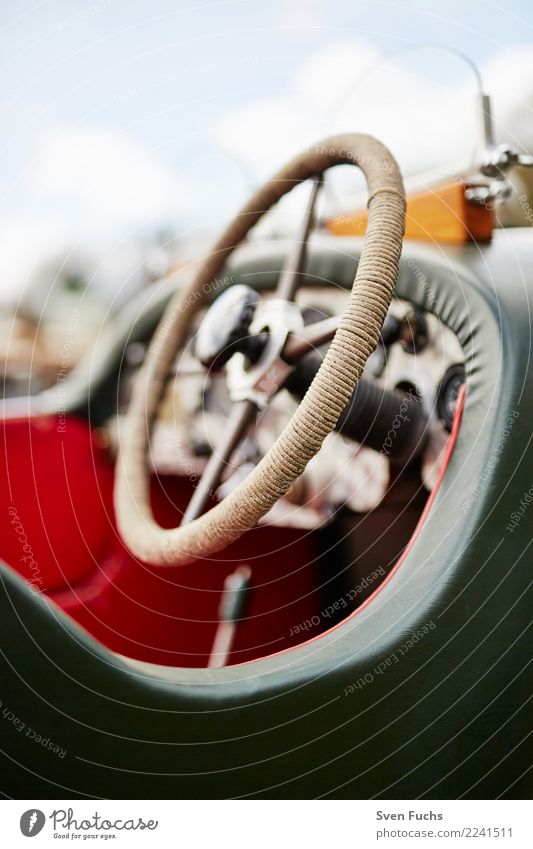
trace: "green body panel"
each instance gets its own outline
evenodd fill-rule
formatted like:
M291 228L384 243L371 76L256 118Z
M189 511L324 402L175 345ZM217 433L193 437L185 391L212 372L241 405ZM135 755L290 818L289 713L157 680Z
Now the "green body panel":
M531 754L529 743L531 677L525 664L530 619L531 519L527 514L512 534L505 528L532 481L533 368L530 355L530 305L533 298L533 237L529 231L497 232L493 245L444 250L410 244L405 248L396 292L436 314L456 333L465 351L468 387L462 424L449 468L426 521L401 567L369 606L330 633L292 651L246 665L219 670L170 669L143 673L113 656L30 590L10 569L2 568L0 627L2 702L26 723L68 750L62 759L28 740L6 721L1 722L2 792L19 798L96 797L127 798L302 797L475 798L525 795ZM310 249L308 283L351 285L359 243L350 239L319 239ZM228 267L233 281L272 286L285 254L279 245L244 246ZM95 377L92 402L113 378L118 363L107 352ZM169 294L167 290L136 325L136 338L149 335ZM87 396L82 377L73 379L70 409L87 413ZM423 633L405 653L401 650L417 631ZM115 333L114 349L120 357L124 345Z

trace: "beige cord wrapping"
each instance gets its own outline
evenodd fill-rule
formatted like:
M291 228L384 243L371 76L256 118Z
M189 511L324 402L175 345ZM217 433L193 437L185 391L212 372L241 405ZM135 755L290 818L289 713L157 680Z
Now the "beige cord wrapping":
M144 561L162 565L181 564L209 556L230 544L258 522L303 472L308 462L319 450L350 398L369 356L374 349L392 297L401 252L405 218L405 196L402 178L394 158L380 142L367 135L349 134L330 137L297 156L262 187L258 189L221 236L190 285L176 293L165 312L150 345L142 371L135 383L130 406L122 431L115 487L115 506L119 530L131 551ZM149 473L146 460L151 425L154 420L168 374L194 314L206 299L212 284L228 257L260 217L296 184L337 164L356 164L365 174L369 192L368 225L356 277L343 318L320 368L295 414L261 462L231 494L202 516L182 528L163 529L154 521L149 498Z

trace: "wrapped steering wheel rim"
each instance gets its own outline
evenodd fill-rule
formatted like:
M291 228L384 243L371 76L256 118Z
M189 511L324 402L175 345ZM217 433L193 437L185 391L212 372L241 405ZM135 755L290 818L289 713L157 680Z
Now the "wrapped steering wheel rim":
M120 448L115 487L115 505L119 530L131 551L143 561L161 565L176 565L211 556L252 528L290 488L331 432L354 391L369 356L374 349L392 297L400 259L405 221L405 195L400 170L388 149L372 137L357 133L330 137L302 152L257 190L221 236L191 283L173 297L152 339L143 368L135 382L130 406L120 436ZM295 185L338 164L354 164L364 172L368 188L368 223L361 256L346 309L322 364L298 409L262 460L230 495L186 526L164 530L154 519L150 504L147 453L151 428L161 399L167 377L193 316L206 300L212 283L225 265L228 257L266 211Z

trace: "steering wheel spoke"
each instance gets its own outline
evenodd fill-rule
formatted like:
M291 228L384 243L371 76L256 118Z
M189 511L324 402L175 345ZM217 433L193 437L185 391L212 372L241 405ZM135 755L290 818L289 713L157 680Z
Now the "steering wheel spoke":
M204 469L197 487L182 517L181 526L187 525L203 513L209 501L215 493L225 468L228 464L233 453L239 444L249 426L253 422L258 410L257 406L250 399L234 403L226 427L218 445L214 448Z
M311 189L304 215L294 240L293 246L286 259L279 278L276 290L277 297L287 301L293 301L295 297L305 265L307 250L308 240L314 224L314 216L316 204L320 189L323 183L322 174L315 174L310 178Z
M282 354L283 358L287 363L292 365L297 363L299 359L307 353L314 350L332 339L339 325L342 316L336 315L306 326L297 333L291 333L287 338Z

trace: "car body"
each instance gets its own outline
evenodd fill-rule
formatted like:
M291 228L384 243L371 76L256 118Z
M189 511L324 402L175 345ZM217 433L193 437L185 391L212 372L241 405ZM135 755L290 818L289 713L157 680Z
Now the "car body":
M533 240L527 227L495 231L491 242L448 246L406 242L398 276L396 296L434 316L457 337L464 354L466 380L436 484L394 546L394 523L383 531L394 555L384 579L366 587L354 609L325 619L326 603L308 604L314 578L305 571L324 551L341 563L345 534L262 528L249 532L230 555L162 574L136 563L117 536L112 507L113 461L101 439L101 427L115 406L126 345L149 339L177 280L140 297L86 362L51 392L5 405L2 573L0 631L2 678L2 768L4 793L20 798L91 797L132 798L471 798L520 797L528 794L530 684L523 652L530 620L531 434L533 395L530 304L533 297ZM223 669L205 669L221 581L232 558L259 564L261 583L273 575L281 593L258 610L259 624L250 643ZM311 241L303 286L310 291L325 281L349 289L361 248L360 239L322 235ZM287 246L260 241L242 246L228 263L228 280L267 290L276 284ZM117 605L116 623L133 619L140 598L139 625L115 639L105 605ZM172 623L171 606L143 616L156 597L178 605L178 622ZM151 649L133 660L125 656L140 634ZM122 605L107 594L110 583L129 598ZM282 618L269 636L268 613ZM282 584L288 568L298 588ZM164 580L169 590L149 594ZM257 635L265 632L264 645L257 650ZM136 584L139 569L151 577ZM289 610L279 613L285 595Z

